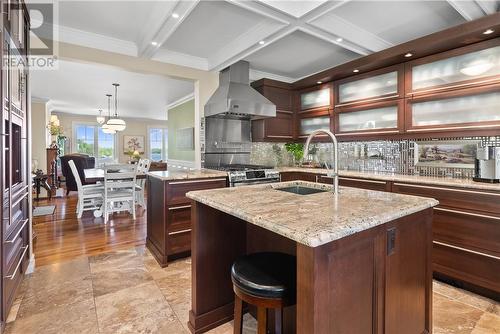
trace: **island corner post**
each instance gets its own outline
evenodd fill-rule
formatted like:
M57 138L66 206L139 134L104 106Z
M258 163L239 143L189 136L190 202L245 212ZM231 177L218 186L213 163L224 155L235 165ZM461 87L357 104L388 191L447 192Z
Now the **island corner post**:
M295 332L300 333L336 334L355 333L419 334L432 332L432 271L431 262L432 240L432 207L317 247L311 247L298 243L211 207L193 200L192 205L193 228L192 235L192 304L188 325L192 333L203 333L233 319L234 296L230 274L231 265L238 256L257 251L281 251L297 255L297 305L292 309Z

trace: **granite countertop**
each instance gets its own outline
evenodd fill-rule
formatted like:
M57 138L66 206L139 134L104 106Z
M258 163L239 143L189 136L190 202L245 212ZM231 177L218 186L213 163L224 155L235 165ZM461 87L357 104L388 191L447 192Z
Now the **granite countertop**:
M383 172L357 171L350 171L342 170L338 172L340 177L348 177L369 179L374 180L410 183L415 183L439 186L444 186L466 188L482 190L496 191L500 192L500 183L492 184L488 183L476 182L470 179L462 179L443 177L437 177L413 175L404 175L400 174ZM284 167L277 167L276 169L281 172L303 172L321 174L327 174L328 170L321 168Z
M173 180L198 179L211 178L227 178L227 172L208 169L193 170L185 169L171 169L166 171L160 171L148 172L147 175L156 178L166 181Z
M195 191L187 193L187 197L293 240L299 243L312 247L316 247L347 236L437 205L438 201L433 199L392 193L375 191L346 187L340 187L340 192L338 196L333 195L330 191L306 195L300 195L276 190L276 188L298 185L323 189L331 190L333 186L329 185L302 181L286 182L240 187Z

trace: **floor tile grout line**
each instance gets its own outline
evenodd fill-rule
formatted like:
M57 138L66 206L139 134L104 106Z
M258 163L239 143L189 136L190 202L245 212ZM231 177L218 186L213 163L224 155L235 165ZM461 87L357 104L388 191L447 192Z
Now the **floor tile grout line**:
M460 304L462 304L471 307L484 313L487 313L496 317L500 318L500 315L498 315L490 311L481 309L481 308L475 305L473 305L469 303L464 302L460 299L467 297L465 296L458 298L453 297L437 291L433 291L433 293L440 295L447 298L452 301L457 302ZM492 300L494 304L496 302ZM453 288L458 289L460 288L457 288L453 287Z

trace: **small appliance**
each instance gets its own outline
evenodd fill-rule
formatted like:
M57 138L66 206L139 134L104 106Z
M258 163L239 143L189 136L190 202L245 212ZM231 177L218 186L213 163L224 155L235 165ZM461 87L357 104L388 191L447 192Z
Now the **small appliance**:
M474 181L492 183L500 183L500 147L490 146L486 146L484 147L478 147L477 150L475 164L475 176L473 179Z

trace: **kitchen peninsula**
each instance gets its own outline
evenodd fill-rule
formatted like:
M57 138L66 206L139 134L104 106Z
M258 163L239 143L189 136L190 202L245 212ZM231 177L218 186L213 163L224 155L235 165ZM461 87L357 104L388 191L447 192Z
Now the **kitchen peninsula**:
M361 189L341 187L338 197L332 194L330 185L301 181L292 181L272 184L188 192L187 197L192 199L193 234L192 239L192 308L190 312L189 327L193 333L202 333L232 319L234 297L230 275L231 264L238 256L261 251L278 251L295 255L297 259L297 305L285 310L285 322L299 333L431 333L432 277L431 260L432 238L432 208L439 203L434 199ZM278 190L288 187L313 188L320 191L306 196Z

